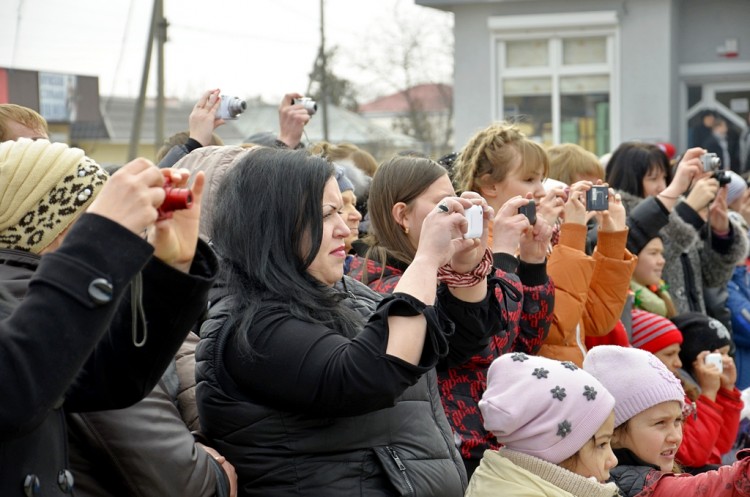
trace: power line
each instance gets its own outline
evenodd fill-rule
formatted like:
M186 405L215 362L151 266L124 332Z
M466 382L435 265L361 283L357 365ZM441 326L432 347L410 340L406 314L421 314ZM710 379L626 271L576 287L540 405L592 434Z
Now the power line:
M113 78L110 92L106 102L105 103L105 109L108 109L113 96L115 92L115 86L118 80L122 62L124 58L124 54L126 47L126 43L128 38L134 4L134 0L131 0L129 5L127 18L121 41L120 51Z
M304 40L291 40L287 37L283 38L265 37L246 33L230 32L226 30L213 29L181 24L174 24L170 23L170 27L179 30L181 29L185 31L202 33L214 36L220 36L233 39L240 38L257 40L262 41L269 41L293 45L309 45L310 41L306 39Z
M20 35L22 14L23 0L19 0L17 12L17 16L16 27L13 45L11 60L11 67L15 67L15 63L17 50L18 46L18 40Z

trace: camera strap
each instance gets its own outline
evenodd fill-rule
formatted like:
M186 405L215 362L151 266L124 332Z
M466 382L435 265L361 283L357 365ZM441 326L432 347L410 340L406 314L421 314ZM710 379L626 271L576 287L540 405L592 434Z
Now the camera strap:
M147 340L147 326L143 304L143 282L142 273L139 271L132 280L131 285L131 328L133 345L138 348L144 346ZM142 339L138 339L138 327L139 320L142 324Z

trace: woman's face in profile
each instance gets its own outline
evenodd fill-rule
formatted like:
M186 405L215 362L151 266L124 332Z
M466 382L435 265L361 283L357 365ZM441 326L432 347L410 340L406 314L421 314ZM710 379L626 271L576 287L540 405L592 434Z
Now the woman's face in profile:
M345 239L350 235L351 231L347 225L342 214L343 202L336 179L332 177L327 182L324 189L322 202L323 228L322 238L319 250L313 261L307 269L309 274L325 285L332 286L343 277L344 263L347 253Z
M417 248L423 222L425 218L437 205L444 197L455 196L455 191L448 175L446 174L434 181L431 185L412 201L405 216L405 222L408 223L409 231L407 235L413 247Z

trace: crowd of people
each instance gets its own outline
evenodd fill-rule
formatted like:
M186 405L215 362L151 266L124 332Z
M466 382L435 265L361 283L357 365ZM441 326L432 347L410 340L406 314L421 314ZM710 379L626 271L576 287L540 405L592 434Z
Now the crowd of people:
M350 143L305 142L303 129L313 115L289 92L279 105L279 132L254 135L240 145L225 145L220 138L220 91L212 88L199 98L188 119L188 129L169 138L155 156L104 169L79 148L49 141L47 123L35 110L0 103L0 367L5 401L0 409L0 495L155 496L540 496L627 497L750 496L743 390L750 387L750 191L744 177L726 167L704 168L706 147L692 147L675 158L660 144L625 141L603 159L573 143L542 147L512 122L490 123L453 153L437 159L409 149L381 159Z

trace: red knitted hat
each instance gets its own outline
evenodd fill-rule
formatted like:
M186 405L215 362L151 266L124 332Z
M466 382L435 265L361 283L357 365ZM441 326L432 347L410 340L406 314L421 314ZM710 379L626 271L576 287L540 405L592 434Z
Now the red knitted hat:
M683 340L682 334L678 328L669 320L659 315L638 309L634 309L631 313L632 317L632 334L631 343L633 347L643 349L655 354L659 351L675 343L682 344Z

